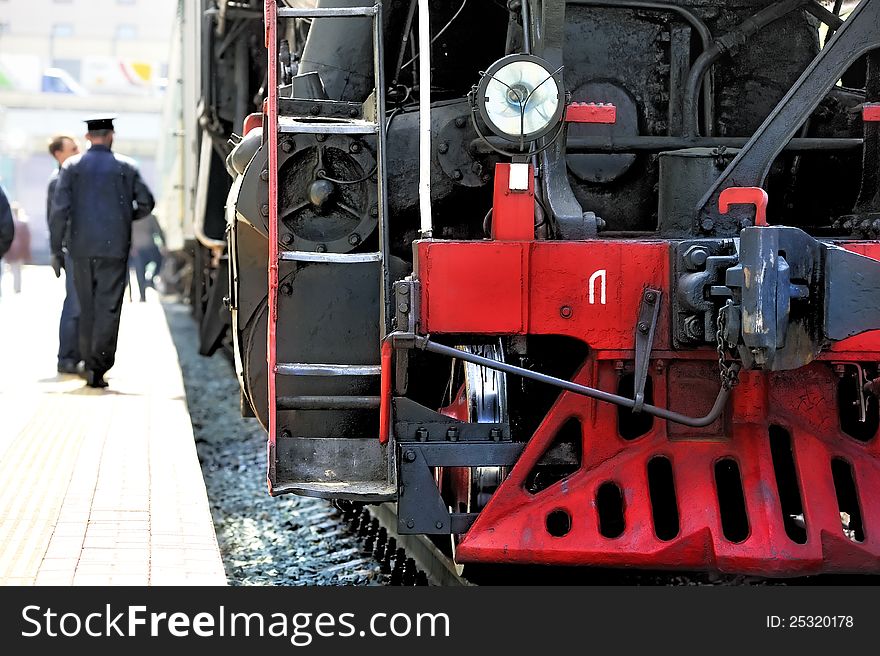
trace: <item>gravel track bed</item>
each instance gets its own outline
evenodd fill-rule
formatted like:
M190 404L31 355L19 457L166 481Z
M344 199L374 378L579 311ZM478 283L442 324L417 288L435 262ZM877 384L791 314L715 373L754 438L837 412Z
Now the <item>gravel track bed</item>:
M197 449L205 480L217 537L229 585L381 585L379 565L374 559L362 556L360 544L338 510L327 501L289 495L273 498L268 495L266 484L266 434L256 419L240 417L239 392L232 364L221 352L210 358L198 354L198 330L187 305L165 301L164 310L179 357Z

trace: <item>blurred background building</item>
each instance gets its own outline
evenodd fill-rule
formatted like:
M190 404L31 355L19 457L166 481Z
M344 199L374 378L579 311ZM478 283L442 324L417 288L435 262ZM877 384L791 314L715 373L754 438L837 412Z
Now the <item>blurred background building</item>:
M55 133L68 133L76 137L83 147L84 118L94 113L117 114L115 151L135 157L147 183L158 197L160 181L156 171L157 144L162 140L162 104L167 81L172 30L179 0L0 0L0 181L10 198L19 202L30 217L34 259L37 263L49 259L45 209L47 180L55 164L47 152L47 141Z

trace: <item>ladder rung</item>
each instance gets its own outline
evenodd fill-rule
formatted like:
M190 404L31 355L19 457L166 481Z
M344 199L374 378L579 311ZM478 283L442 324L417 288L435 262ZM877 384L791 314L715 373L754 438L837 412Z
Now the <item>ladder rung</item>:
M379 252L357 253L350 254L332 253L322 253L302 251L282 251L279 255L281 261L293 261L319 263L342 264L350 264L374 262L378 262L382 260L382 254Z
M278 116L278 130L282 133L327 134L343 134L366 135L378 133L378 126L375 122L358 119L341 119L333 121L325 120L306 121L284 116Z
M366 17L375 16L378 12L378 5L370 6L342 8L279 8L276 15L280 18L311 18L354 17Z
M283 396L277 398L277 408L281 410L334 410L357 409L374 409L380 407L380 397L376 396Z
M381 375L381 366L377 365L352 365L328 364L283 363L276 364L276 373L281 375L298 376L376 376Z

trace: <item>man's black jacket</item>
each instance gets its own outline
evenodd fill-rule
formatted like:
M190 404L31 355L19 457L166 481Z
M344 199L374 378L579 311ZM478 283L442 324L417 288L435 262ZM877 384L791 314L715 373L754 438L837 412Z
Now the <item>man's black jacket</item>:
M128 257L131 237L131 221L148 215L154 207L154 200L150 191L142 180L136 165L131 159L114 153L107 146L93 145L87 152L69 158L61 168L51 204L49 225L52 254L61 254L64 244L73 258L103 257L124 259Z

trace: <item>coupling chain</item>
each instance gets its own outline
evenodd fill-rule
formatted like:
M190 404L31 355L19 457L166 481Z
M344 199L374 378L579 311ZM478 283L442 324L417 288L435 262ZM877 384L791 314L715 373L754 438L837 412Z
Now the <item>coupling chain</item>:
M732 308L733 304L731 300L727 300L726 304L720 308L717 318L716 343L721 384L724 389L729 390L736 386L739 382L739 368L727 363L726 356L726 350L735 346L727 343L724 336L724 332L727 322L727 314Z

